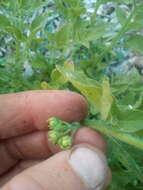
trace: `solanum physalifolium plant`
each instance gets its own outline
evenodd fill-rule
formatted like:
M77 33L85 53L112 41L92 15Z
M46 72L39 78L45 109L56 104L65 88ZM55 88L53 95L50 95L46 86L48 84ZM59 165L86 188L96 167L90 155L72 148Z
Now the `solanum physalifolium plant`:
M62 89L75 91L83 95L89 103L89 114L86 119L80 123L67 123L56 118L51 118L49 122L50 126L49 136L52 142L60 145L63 149L68 148L72 145L72 134L82 125L86 125L98 131L106 136L109 145L108 152L108 160L113 172L113 180L108 190L138 190L143 189L143 165L142 167L143 151L143 92L142 77L135 68L131 65L127 71L125 67L119 67L123 61L129 59L131 50L137 56L142 57L143 51L143 36L142 32L143 24L143 2L139 0L98 0L92 1L76 0L35 0L31 1L23 0L0 0L0 93L8 93L31 89Z

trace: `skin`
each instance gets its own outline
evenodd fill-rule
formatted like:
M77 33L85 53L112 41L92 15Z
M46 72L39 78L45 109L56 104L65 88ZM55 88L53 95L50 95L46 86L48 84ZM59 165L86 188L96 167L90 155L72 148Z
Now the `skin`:
M70 179L71 181L66 180L66 183L63 183L64 187L69 189L86 190L82 183L72 173L71 169L66 165L66 161L58 164L59 160L65 159L68 152L63 153L58 146L56 146L49 142L47 134L48 128L46 120L51 117L57 117L63 120L70 122L83 120L86 116L88 112L87 103L81 95L72 92L64 91L49 91L44 90L40 91L30 91L13 94L4 95L0 95L0 169L0 187L4 190L11 190L16 185L19 189L23 190L21 186L23 184L31 184L31 189L40 190L48 189L60 190L59 186L48 187L48 184L44 184L47 179L49 179L54 182L56 180L58 185L59 182L55 175L57 170L63 170L64 167L68 172L64 174L66 178ZM105 153L106 151L106 143L102 136L98 133L88 128L84 127L79 129L74 137L74 145L81 145L83 142L99 149ZM39 168L44 170L46 164L54 159L55 161L51 161L50 165L42 179L40 179L40 175ZM110 178L110 173L105 183L106 184L109 182ZM60 189L65 189L62 185ZM49 160L47 162L43 160Z

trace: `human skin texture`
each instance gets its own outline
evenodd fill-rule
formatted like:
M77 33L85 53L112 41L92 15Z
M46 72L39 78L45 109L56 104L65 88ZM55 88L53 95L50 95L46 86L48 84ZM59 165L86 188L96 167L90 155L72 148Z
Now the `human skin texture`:
M106 152L106 143L102 136L98 133L86 127L83 127L78 130L74 137L74 142L72 150L61 151L59 147L53 144L49 141L47 133L48 131L48 126L46 120L51 117L56 117L69 122L80 121L84 119L88 112L88 107L86 102L82 96L73 92L65 91L59 91L55 90L49 91L44 90L40 91L30 91L13 94L4 95L0 95L0 159L1 157L0 166L0 186L3 190L10 189L14 190L19 189L23 190L42 189L51 189L55 190L66 189L78 189L76 190L87 189L86 185L81 178L75 174L74 170L68 162L70 156L75 146L88 147L96 152L100 151L104 153ZM106 175L105 184L109 182L110 175ZM60 182L58 176L62 173L63 175ZM57 186L53 183L57 179ZM45 171L46 175L41 176Z

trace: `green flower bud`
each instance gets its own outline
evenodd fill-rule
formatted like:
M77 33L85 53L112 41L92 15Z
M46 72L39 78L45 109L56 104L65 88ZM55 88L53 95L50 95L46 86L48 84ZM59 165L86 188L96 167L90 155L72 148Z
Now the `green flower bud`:
M50 139L49 140L55 144L56 144L61 136L61 134L56 131L51 130L51 131L48 132L48 135Z
M72 145L72 137L68 136L65 136L61 137L58 141L58 143L62 149L67 149L71 147Z
M69 128L70 124L67 123L58 119L58 118L53 117L48 120L49 126L49 128L55 131L61 132L65 133L64 132L68 130L69 132Z
M49 121L47 121L49 125L50 128L52 128L57 125L61 124L60 120L54 117L51 118L47 120Z

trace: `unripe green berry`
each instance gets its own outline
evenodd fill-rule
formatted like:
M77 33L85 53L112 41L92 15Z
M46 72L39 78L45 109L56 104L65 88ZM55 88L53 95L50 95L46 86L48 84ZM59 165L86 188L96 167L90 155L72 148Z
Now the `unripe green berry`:
M65 136L61 137L58 141L58 143L62 149L67 149L71 147L72 145L72 137L70 136Z

